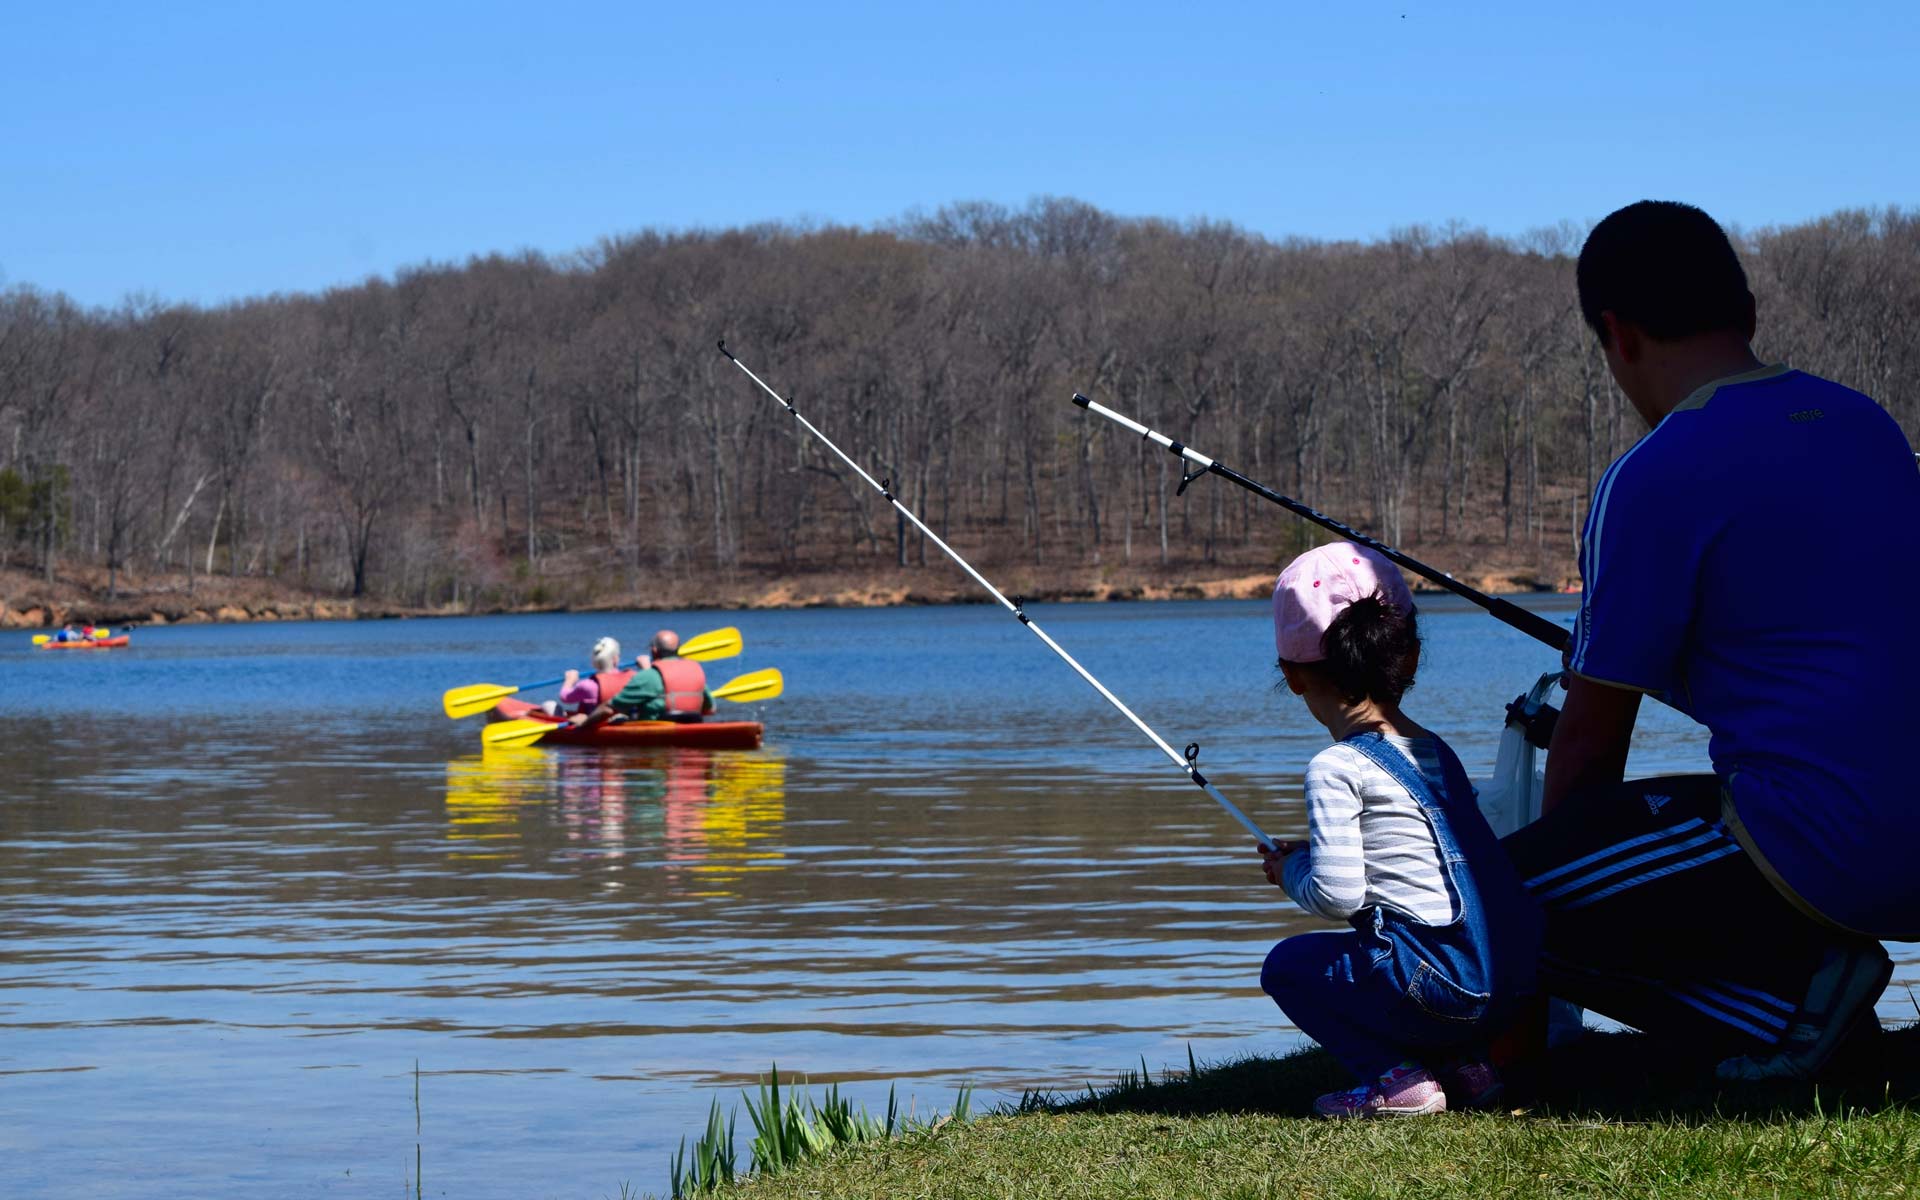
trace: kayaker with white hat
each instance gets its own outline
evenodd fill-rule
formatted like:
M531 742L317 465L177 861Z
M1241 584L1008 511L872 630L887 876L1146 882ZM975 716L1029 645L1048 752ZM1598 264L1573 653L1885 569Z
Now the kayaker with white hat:
M609 691L603 683L600 703L588 713L577 714L568 721L574 725L598 724L609 719L695 721L714 711L715 701L707 688L704 670L699 662L679 657L680 636L672 629L661 629L650 639L649 654L636 660L634 669L619 688Z
M620 670L619 662L621 651L620 643L610 636L603 636L595 642L590 652L591 674L584 676L577 670L568 670L564 675L558 700L546 702L542 707L551 715L559 715L563 712L590 714L599 704L602 695L615 695L626 683L633 672Z

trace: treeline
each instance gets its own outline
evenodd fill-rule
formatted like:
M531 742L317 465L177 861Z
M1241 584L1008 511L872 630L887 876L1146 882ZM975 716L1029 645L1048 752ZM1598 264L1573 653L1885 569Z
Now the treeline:
M25 286L0 293L0 556L52 579L65 564L104 566L112 590L128 571L278 577L304 586L427 606L645 589L648 577L719 578L924 563L928 548L714 349L727 344L947 538L994 564L1187 566L1271 560L1290 524L1237 489L1202 484L1177 500L1178 464L1067 402L1080 389L1288 492L1405 545L1479 543L1566 562L1596 473L1640 433L1577 313L1571 267L1583 232L1571 225L1510 241L1460 227L1408 230L1369 244L1270 240L1227 225L1123 219L1071 200L1042 200L1022 210L967 203L877 229L770 227L614 238L570 258L495 256L311 295L274 296L212 309L140 301L101 311ZM1874 394L1912 432L1920 405L1920 215L1889 210L1848 212L1739 239L1762 310L1761 352Z

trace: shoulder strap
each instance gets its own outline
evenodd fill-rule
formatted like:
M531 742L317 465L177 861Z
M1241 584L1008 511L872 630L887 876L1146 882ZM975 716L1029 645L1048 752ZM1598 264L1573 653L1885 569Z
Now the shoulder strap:
M1407 756L1388 743L1383 735L1370 731L1351 736L1341 742L1360 753L1398 782L1417 800L1423 797L1430 803L1437 805L1441 802L1427 778ZM1443 766L1447 765L1447 758L1443 755Z

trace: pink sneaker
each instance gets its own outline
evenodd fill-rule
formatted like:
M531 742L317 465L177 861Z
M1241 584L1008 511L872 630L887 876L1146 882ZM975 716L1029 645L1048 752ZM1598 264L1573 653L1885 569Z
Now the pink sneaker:
M1440 1073L1452 1107L1461 1110L1485 1110L1498 1106L1504 1098L1504 1083L1494 1067L1485 1062L1471 1062Z
M1315 1100L1313 1108L1316 1115L1329 1118L1376 1118L1433 1114L1447 1111L1446 1096L1440 1085L1425 1068L1413 1063L1403 1063L1385 1074L1375 1083L1323 1095Z

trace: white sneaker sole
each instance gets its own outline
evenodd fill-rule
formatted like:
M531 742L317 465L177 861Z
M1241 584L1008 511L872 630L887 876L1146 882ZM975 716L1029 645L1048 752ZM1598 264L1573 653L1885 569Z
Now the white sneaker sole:
M1823 1069L1852 1034L1869 1020L1877 1020L1873 1006L1891 979L1893 964L1883 947L1877 945L1849 952L1839 967L1841 975L1830 1003L1833 1014L1826 1026L1804 1045L1768 1055L1747 1055L1727 1059L1716 1065L1716 1078L1729 1082L1810 1079Z

